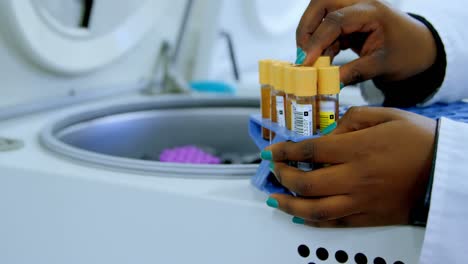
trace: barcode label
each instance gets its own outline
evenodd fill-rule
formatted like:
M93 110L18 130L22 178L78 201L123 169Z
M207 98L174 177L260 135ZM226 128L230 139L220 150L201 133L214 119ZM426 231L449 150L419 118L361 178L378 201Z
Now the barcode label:
M285 112L285 108L284 97L282 96L276 96L276 103L277 117L277 121L278 125L282 127L286 127Z
M313 110L312 105L308 104L306 105L296 104L296 108L294 112L295 113L294 118L294 132L295 132L300 135L304 136L308 136L313 135Z
M295 100L291 100L291 113L289 113L291 117L291 127L293 131L295 127L295 120L296 104L297 104Z

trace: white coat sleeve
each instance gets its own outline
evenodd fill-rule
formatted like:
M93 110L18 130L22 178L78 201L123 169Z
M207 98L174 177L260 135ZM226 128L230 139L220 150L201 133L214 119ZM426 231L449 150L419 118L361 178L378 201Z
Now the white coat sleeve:
M468 98L468 88L465 87L468 82L468 72L465 67L468 62L468 49L465 47L468 42L468 29L466 25L466 0L453 0L449 1L431 0L401 0L398 6L402 11L416 14L421 16L431 23L438 33L444 45L446 55L447 65L445 79L442 85L436 93L427 98L423 105L427 105L439 102L453 102ZM383 102L383 93L375 91L375 87L371 81L365 83L361 86L363 96L371 103L379 103Z
M441 118L440 123L432 191L429 215L425 235L420 261L424 264L441 263L454 264L468 263L467 249L468 229L468 128L468 124L456 122L445 118Z

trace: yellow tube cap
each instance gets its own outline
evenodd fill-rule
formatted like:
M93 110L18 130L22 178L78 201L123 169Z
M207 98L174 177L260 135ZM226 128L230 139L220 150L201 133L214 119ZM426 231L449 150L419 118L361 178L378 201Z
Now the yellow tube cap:
M317 95L317 69L313 67L294 67L293 79L295 86L295 96L308 97Z
M271 71L272 76L274 89L277 91L284 91L284 68L289 65L283 62L274 62L272 65L272 73Z
M331 65L331 60L329 56L322 56L318 58L314 64L313 67L319 68L324 67L330 67Z
M263 85L268 85L272 84L271 81L271 64L274 62L271 60L266 59L268 60L260 60L258 64L259 66L259 83Z
M339 94L340 92L340 78L339 67L337 66L332 66L330 67L326 67L318 68L318 94Z
M291 65L288 65L284 67L284 92L287 94L294 94L295 90L295 84L293 76L295 68L297 67L295 67Z

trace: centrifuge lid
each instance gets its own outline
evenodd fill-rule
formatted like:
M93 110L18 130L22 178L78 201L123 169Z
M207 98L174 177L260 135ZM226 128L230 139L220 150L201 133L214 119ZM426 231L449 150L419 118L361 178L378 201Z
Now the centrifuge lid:
M8 7L11 14L10 19L24 49L30 59L49 70L70 75L75 75L93 71L110 64L136 46L151 29L158 24L163 26L159 26L160 42L164 39L173 40L178 31L172 26L180 24L184 1L154 1L150 0L142 1L132 1L133 5L126 1L96 1L91 11L94 16L103 16L112 14L118 5L126 9L125 13L117 13L118 19L113 20L115 25L107 26L108 30L92 30L92 28L65 25L58 20L50 10L47 5L50 1L8 0ZM169 14L180 13L174 17ZM152 44L157 46L157 42Z
M69 25L69 17L79 14L75 5L82 5L85 1L42 0L6 0L0 2L0 78L2 82L0 88L0 105L1 119L5 113L13 111L15 107L31 108L40 104L53 105L60 99L69 100L71 95L90 94L102 90L107 94L124 89L126 85L133 89L142 85L142 80L150 80L157 60L158 52L164 41L174 45L182 22L188 0L174 0L170 1L156 0L129 1L125 0L105 1L93 1L89 27L77 24Z

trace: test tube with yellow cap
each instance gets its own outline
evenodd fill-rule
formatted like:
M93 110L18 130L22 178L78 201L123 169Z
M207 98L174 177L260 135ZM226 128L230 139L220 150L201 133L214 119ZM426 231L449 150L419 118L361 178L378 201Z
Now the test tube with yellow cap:
M316 125L315 110L317 90L317 69L313 67L295 67L293 73L293 79L295 87L295 97L296 101L294 119L294 132L302 136L310 136L316 134Z
M271 103L271 112L272 122L276 122L280 127L286 127L285 114L285 103L284 80L284 67L286 64L282 62L276 62L272 64L272 69L273 87L271 97L272 98Z
M330 67L331 65L331 60L329 56L322 56L318 58L313 65L313 67L318 68L326 67ZM316 124L316 128L319 129L320 129L320 124L319 120L320 120L319 112L317 111L316 110L315 117L317 121ZM316 106L318 106L318 100L316 103ZM319 99L317 95L317 100Z
M313 67L298 67L294 69L293 76L295 87L295 97L296 101L294 119L294 132L302 136L310 136L317 133L315 114L315 109L317 90L317 69ZM305 162L297 162L297 168L298 168L304 171L309 171L313 169L313 164Z
M271 60L260 60L259 63L259 82L261 86L261 114L263 119L271 119L271 86L272 82L271 77L271 64L274 62ZM270 140L270 131L266 128L262 128L262 137L266 140Z
M323 67L318 69L318 106L319 118L320 130L324 129L335 122L338 118L339 112L339 101L340 85L340 81L339 66L332 66L330 67Z
M286 65L284 68L284 91L286 95L286 101L285 106L286 104L285 114L286 126L288 130L293 130L294 128L294 115L296 100L295 93L294 95L295 87L293 75L293 74L296 67L291 65Z

